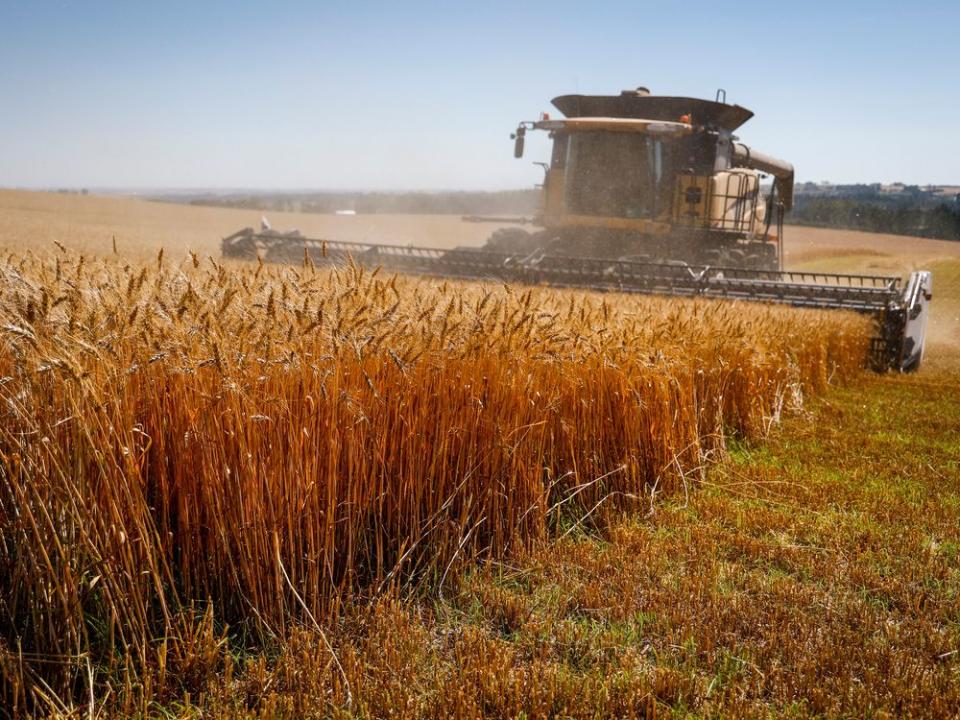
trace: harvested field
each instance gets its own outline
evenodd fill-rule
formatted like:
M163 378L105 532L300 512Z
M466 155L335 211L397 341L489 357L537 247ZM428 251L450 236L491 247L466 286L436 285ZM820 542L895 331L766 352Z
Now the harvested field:
M21 708L54 692L63 699L86 692L85 662L93 662L102 682L119 683L139 697L161 696L190 674L214 628L227 627L246 643L287 636L297 626L326 620L348 599L423 585L441 589L463 565L529 548L538 539L599 525L618 508L649 508L658 495L678 492L725 452L727 437L758 438L804 396L856 375L865 359L870 323L850 314L412 280L379 276L355 268L225 267L194 256L172 262L162 254L148 266L62 253L8 256L0 270L2 285L0 471L0 586L3 698Z
M851 259L864 263L861 267L878 269L885 266L876 264L886 259L908 259L911 268L939 259L960 257L960 246L959 242L877 233L787 225L784 230L785 242L785 259L788 267L819 261L827 263L850 265Z
M220 239L244 227L257 227L263 214L258 211L194 206L155 202L126 197L103 197L0 190L0 247L29 249L48 246L55 240L75 250L91 255L107 255L113 252L114 239L119 250L126 258L144 260L154 257L160 248L181 255L188 251L219 257ZM266 214L276 229L299 228L305 235L344 241L410 244L448 248L460 245L481 245L498 225L467 223L456 216L396 215L369 215L347 216L271 212Z

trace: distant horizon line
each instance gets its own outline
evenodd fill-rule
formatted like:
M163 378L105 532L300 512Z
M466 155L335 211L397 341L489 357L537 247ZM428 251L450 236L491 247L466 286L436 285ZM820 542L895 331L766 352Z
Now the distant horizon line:
M492 188L379 188L375 187L335 188L311 187L280 187L276 188L239 186L233 187L201 186L90 186L64 184L62 185L32 186L0 185L0 191L40 192L51 193L84 193L100 195L133 196L148 195L152 196L203 195L227 196L241 194L261 195L282 194L386 194L391 195L414 194L430 194L483 193L490 194L539 190L539 186ZM797 180L796 185L817 185L839 187L846 186L897 185L922 188L947 188L960 187L960 181L944 183L917 183L898 181L882 181L860 182Z

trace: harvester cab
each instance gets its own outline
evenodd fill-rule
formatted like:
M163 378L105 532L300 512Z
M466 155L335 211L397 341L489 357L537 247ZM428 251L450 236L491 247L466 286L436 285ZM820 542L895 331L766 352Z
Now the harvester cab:
M552 102L565 117L522 123L514 135L514 155L523 156L526 132L538 130L551 134L552 146L534 233L517 226L495 230L484 247L446 249L315 239L268 229L245 228L222 240L223 256L281 262L352 263L412 274L607 291L785 304L796 307L847 310L874 316L876 332L868 361L877 370L915 371L921 362L933 280L929 271L914 271L906 281L899 277L782 270L782 221L793 202L793 166L744 146L733 133L753 115L748 109L727 103L721 90L714 100L652 96L644 87L615 96L564 95Z
M744 146L733 133L753 115L750 110L721 101L722 90L714 101L651 95L645 87L615 96L563 95L552 101L564 118L553 119L545 113L538 121L521 123L514 135L514 156L523 156L526 133L539 130L549 132L553 148L544 179L541 211L535 220L543 229L532 234L518 228L503 229L490 238L490 249L526 251L537 249L553 253L639 259L654 262L679 261L688 263L772 270L781 268L782 214L790 209L793 199L793 166ZM767 189L762 182L764 172L774 177Z

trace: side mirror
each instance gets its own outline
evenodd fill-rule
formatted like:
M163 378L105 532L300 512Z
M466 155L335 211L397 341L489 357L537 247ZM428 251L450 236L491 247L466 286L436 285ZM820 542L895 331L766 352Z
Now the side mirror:
M516 133L512 134L511 137L515 141L514 146L514 158L522 158L524 151L526 129L522 126L517 129Z

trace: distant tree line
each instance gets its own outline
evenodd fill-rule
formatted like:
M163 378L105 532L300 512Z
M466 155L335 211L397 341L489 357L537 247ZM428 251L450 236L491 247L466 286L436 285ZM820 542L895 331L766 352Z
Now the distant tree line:
M794 208L787 221L795 224L907 235L960 241L960 195L950 198L910 186L894 193L878 191L874 186L834 186L825 193L801 192L796 195Z
M285 211L327 214L345 210L352 210L359 214L393 213L413 214L498 215L532 215L536 210L539 199L539 191L532 189L492 192L382 192L346 193L336 192L263 194L259 193L196 196L189 199L190 204L197 205L244 208L266 211ZM183 202L183 197L175 199Z

